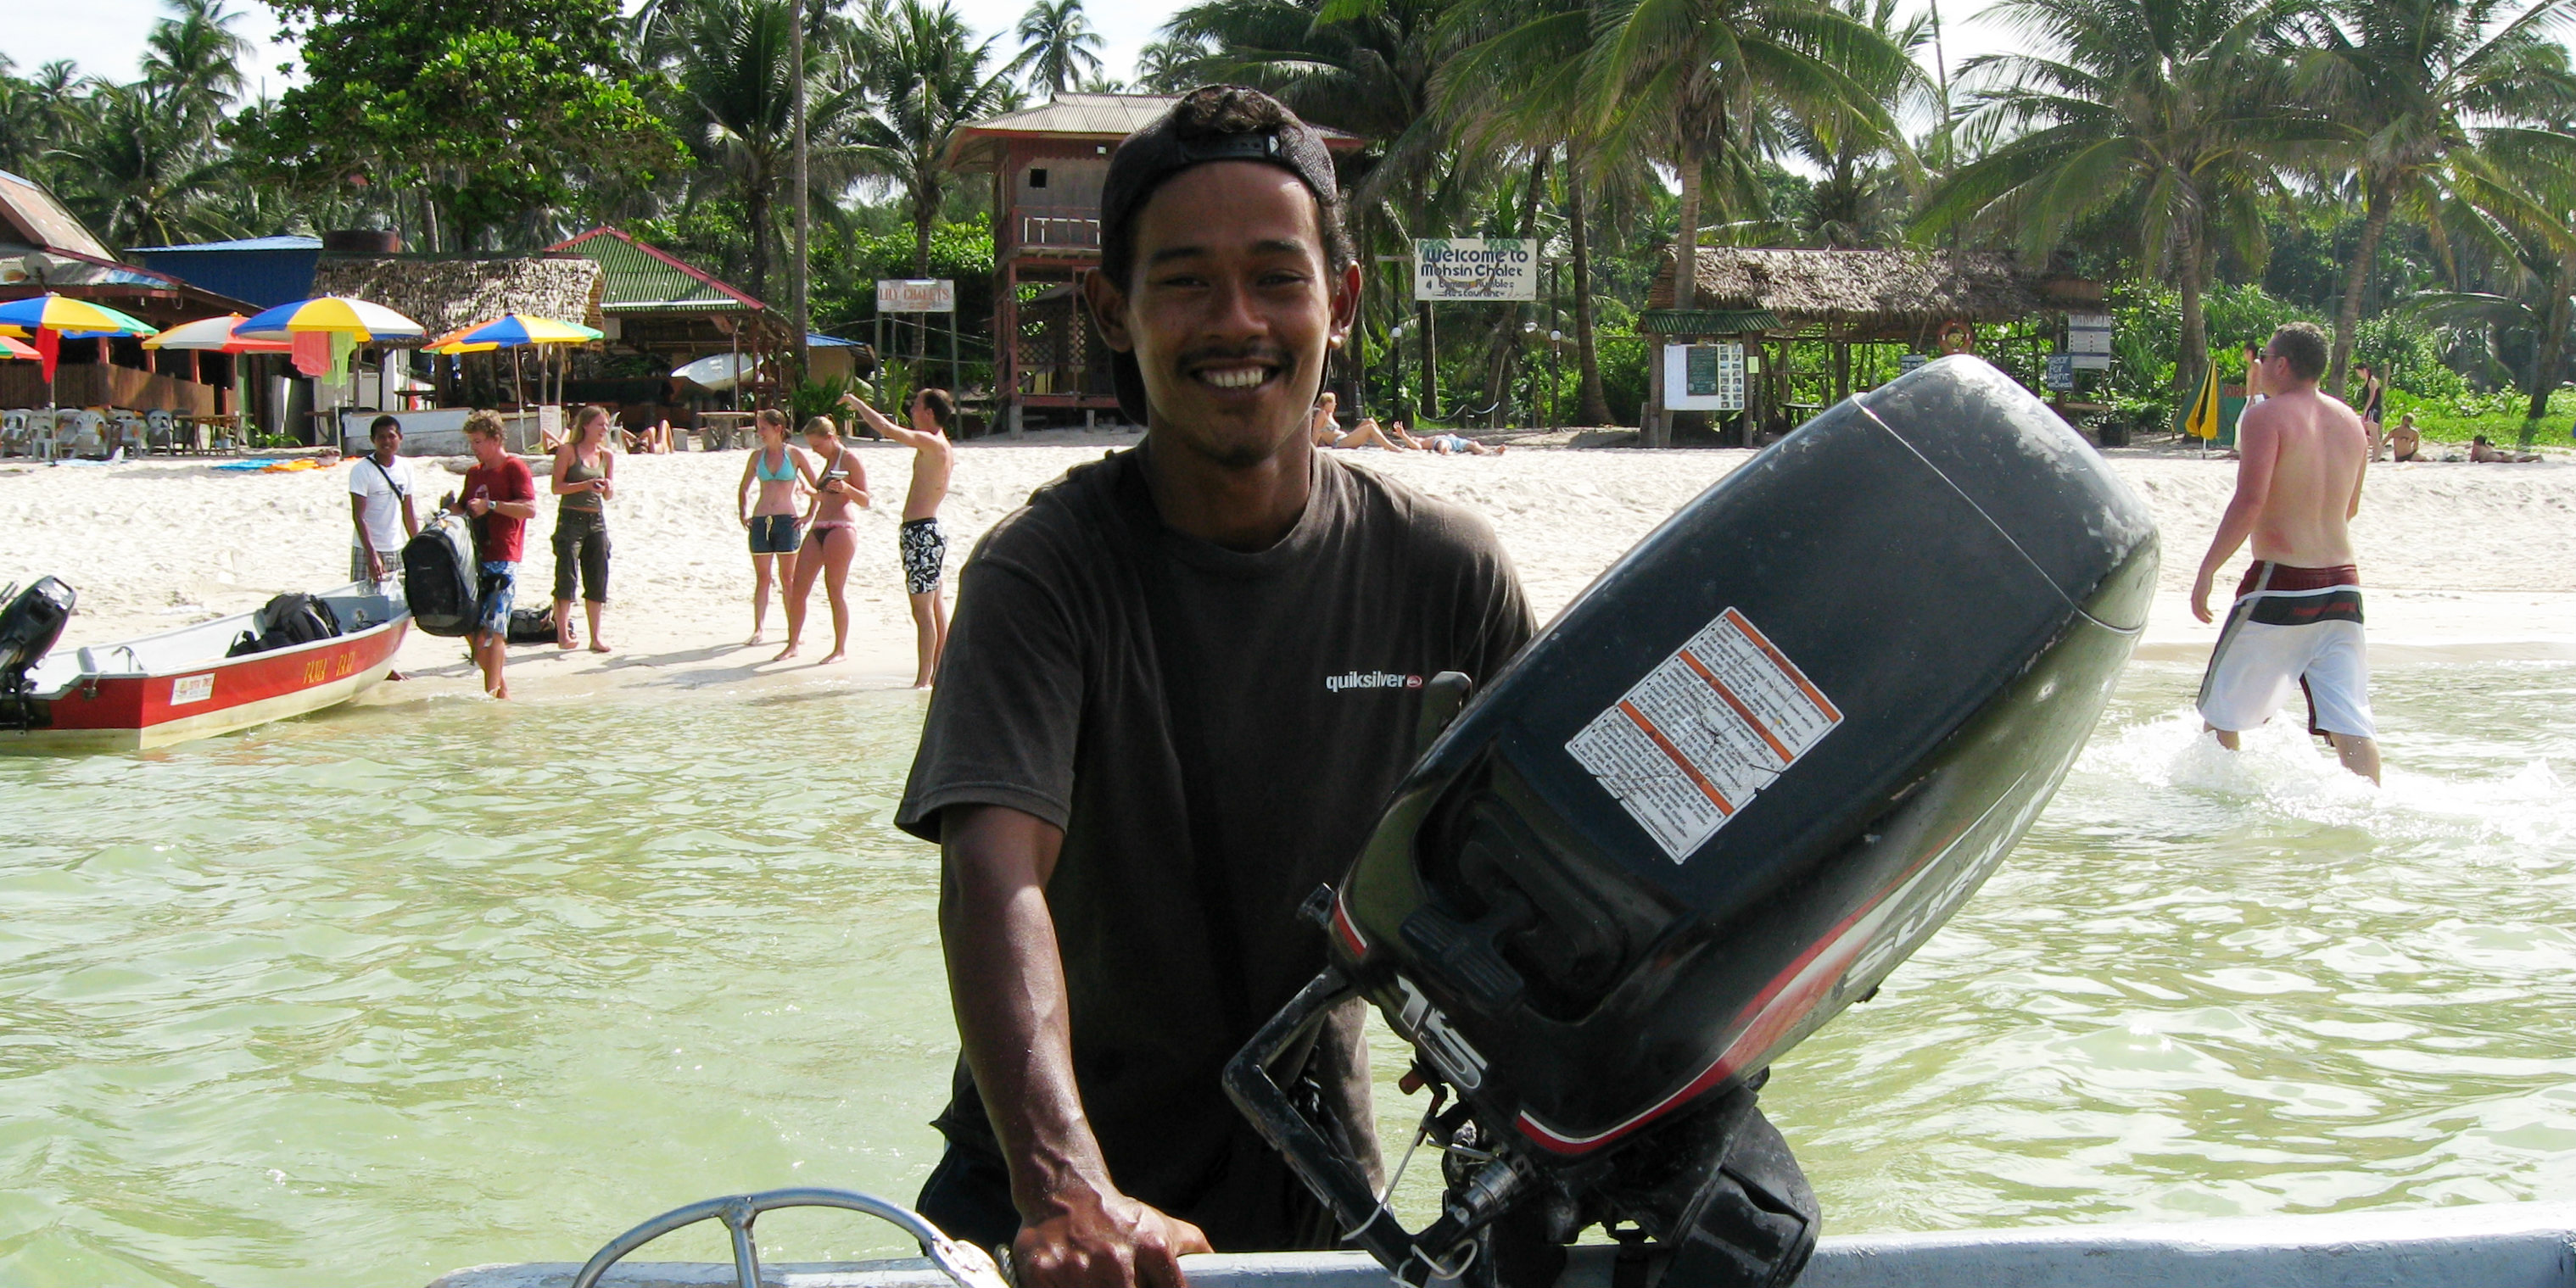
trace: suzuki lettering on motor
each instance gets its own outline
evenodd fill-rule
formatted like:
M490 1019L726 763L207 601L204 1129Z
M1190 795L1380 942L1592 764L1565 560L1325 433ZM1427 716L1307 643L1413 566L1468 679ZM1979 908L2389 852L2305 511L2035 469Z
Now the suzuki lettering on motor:
M2044 807L2088 736L2143 625L2158 560L2148 511L2066 424L2001 373L1973 357L1950 357L1832 408L1710 488L1614 565L1463 712L1466 677L1447 674L1425 688L1424 752L1338 889L1319 890L1308 910L1325 926L1332 962L1227 1068L1228 1093L1363 1246L1408 1285L1463 1278L1520 1286L1553 1282L1568 1242L1596 1223L1623 1243L1619 1288L1787 1283L1799 1273L1818 1235L1817 1203L1795 1161L1754 1103L1771 1061L1881 981L1970 897ZM1354 995L1369 998L1418 1052L1405 1086L1433 1092L1422 1136L1442 1152L1446 1188L1437 1220L1407 1231L1353 1160L1291 1102L1278 1083L1326 1012Z

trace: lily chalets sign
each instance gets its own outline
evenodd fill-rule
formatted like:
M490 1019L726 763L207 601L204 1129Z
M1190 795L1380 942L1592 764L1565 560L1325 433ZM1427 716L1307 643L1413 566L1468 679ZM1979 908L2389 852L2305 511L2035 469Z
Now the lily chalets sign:
M1414 298L1418 301L1535 300L1539 260L1537 243L1530 239L1417 239L1414 260Z

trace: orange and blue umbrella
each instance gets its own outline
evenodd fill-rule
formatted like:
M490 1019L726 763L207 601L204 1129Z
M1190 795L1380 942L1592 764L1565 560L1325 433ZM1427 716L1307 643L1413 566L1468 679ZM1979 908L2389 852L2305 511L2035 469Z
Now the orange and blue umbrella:
M542 317L525 316L510 312L498 317L445 335L425 346L431 353L452 354L541 345L589 343L603 338L603 332L589 327Z
M413 342L427 335L422 325L387 307L352 297L328 296L276 306L248 318L234 328L233 334L241 339L273 341L290 340L298 333L344 334L359 343Z

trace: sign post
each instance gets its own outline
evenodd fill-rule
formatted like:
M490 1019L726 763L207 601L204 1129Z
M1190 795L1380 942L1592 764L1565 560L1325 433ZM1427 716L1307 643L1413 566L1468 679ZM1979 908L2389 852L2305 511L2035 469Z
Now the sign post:
M927 323L917 315L946 312L950 318L951 366L950 394L956 396L961 379L961 371L956 314L955 284L953 279L879 279L876 283L879 347L877 356L881 374L885 356L882 343L882 321L885 314L913 314L916 328L916 359L926 358ZM904 408L888 408L889 415L902 415Z

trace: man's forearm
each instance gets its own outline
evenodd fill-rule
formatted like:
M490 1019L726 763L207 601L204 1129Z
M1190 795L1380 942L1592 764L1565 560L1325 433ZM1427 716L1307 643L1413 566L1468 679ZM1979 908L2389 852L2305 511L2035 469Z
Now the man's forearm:
M1043 872L1052 866L1055 830L1027 815L988 807L963 812L947 845L940 918L952 994L965 1055L1011 1172L1014 1202L1026 1219L1037 1220L1071 1193L1112 1188L1083 1109L1071 1059L1069 1009L1055 929L1044 895Z

